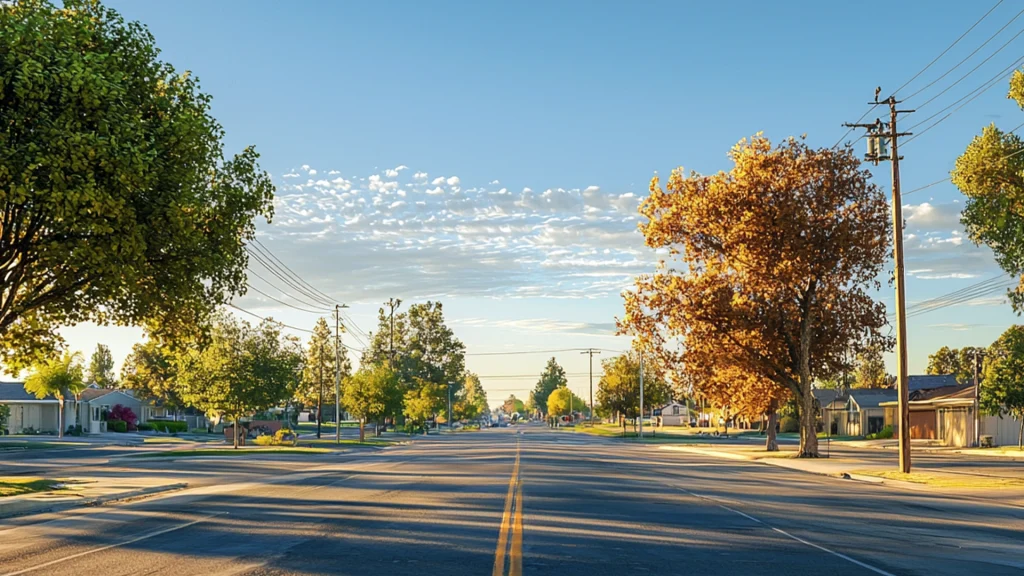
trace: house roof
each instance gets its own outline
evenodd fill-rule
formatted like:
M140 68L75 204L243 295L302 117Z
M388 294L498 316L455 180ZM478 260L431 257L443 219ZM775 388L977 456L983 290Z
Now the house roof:
M862 409L879 407L880 403L896 400L898 396L897 391L893 389L859 389L849 391L849 397L855 401L858 406Z
M80 393L80 399L84 401L89 401L106 395L114 391L113 389L99 388L89 388Z
M963 386L953 386L945 387L929 390L911 392L909 404L912 406L927 407L973 404L974 398L974 385L965 385ZM885 402L882 406L893 406L898 403L894 400Z
M35 395L27 392L24 387L24 382L0 382L0 401L13 402L40 401ZM53 395L48 395L43 400L57 400Z
M839 389L813 389L812 393L814 397L822 408L828 406L834 401L841 396Z
M955 376L951 375L911 375L908 377L909 391L936 389L959 385Z

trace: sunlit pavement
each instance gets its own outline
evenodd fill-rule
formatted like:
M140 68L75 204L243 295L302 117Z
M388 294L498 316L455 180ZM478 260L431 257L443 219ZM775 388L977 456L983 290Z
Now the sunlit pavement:
M311 458L226 459L146 463L138 472L192 478L192 489L153 499L0 524L0 574L373 574L773 574L1019 574L1024 565L1024 509L821 477L752 463L727 461L599 438L585 438L528 426L418 438L411 444L380 451L344 453Z

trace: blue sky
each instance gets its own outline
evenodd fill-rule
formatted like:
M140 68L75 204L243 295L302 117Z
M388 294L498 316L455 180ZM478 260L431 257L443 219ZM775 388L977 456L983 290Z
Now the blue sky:
M909 79L991 7L992 2L893 2L881 11L862 4L806 1L717 3L568 1L540 3L434 1L344 2L182 1L171 3L113 1L108 4L149 26L169 63L198 75L224 128L229 152L254 143L280 189L275 222L260 226L262 242L310 282L351 306L350 315L365 330L372 330L377 308L390 295L409 302L440 297L453 326L472 352L573 347L626 348L629 342L611 335L611 324L622 309L618 292L656 261L636 231L635 207L651 176L681 166L707 173L728 168L725 154L736 141L761 130L773 140L804 133L813 145L831 146L865 110L877 84L887 93ZM948 182L906 197L909 304L947 293L998 274L989 250L969 245L958 222L960 195ZM1002 81L902 150L905 191L945 177L970 139L988 122L1010 129L1024 120ZM924 371L927 354L939 346L986 345L1017 317L999 297L914 317L909 330L911 372ZM1017 38L948 91L905 120L907 128L979 87L1021 57L1024 38ZM1006 2L900 95L911 95L960 61L1018 13L1017 4ZM110 344L120 362L139 331L85 326L64 330L73 347L90 351L98 340ZM952 73L905 104L917 107L965 74L1024 28L1022 16ZM539 373L545 355L469 358L469 367L487 377ZM239 304L298 326L311 326L316 317L247 295ZM484 378L493 399L532 387L533 379ZM575 353L557 355L572 375L587 370L586 358ZM889 190L889 166L875 168L877 182ZM574 375L570 385L582 393L587 378ZM878 296L891 305L888 286Z

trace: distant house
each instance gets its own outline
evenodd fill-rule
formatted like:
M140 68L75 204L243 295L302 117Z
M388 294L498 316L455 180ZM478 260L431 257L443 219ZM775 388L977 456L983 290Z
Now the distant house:
M822 407L825 421L830 425L832 433L839 435L860 436L878 432L887 424L885 408L879 404L897 399L897 391L893 389L855 389L849 391L846 396L837 396L827 405Z
M666 426L674 426L689 425L690 421L690 414L689 409L685 403L673 401L653 411L653 416L661 416L661 425Z
M41 399L25 391L23 382L0 382L0 404L10 406L10 419L8 423L8 432L15 434L30 429L40 432L57 433L60 427L59 420L59 401L51 395ZM73 411L74 405L73 399L65 399L65 415L69 426L75 424Z
M931 389L912 390L909 395L910 423L910 439L934 440L946 446L957 447L973 446L975 437L975 387L971 385L958 385L954 384ZM991 436L995 445L1016 445L1020 422L1010 417L1003 418L982 414L980 420L980 436ZM881 404L887 412L887 419L894 421L894 429L898 430L897 400Z

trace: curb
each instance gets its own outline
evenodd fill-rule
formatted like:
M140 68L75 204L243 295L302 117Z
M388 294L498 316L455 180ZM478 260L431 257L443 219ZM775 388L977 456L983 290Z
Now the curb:
M63 511L69 509L88 506L98 506L110 503L131 500L166 492L181 490L187 488L188 484L183 482L173 484L149 487L123 492L71 501L58 502L20 501L8 503L0 503L0 519Z
M692 447L684 446L662 445L659 449L691 453L721 458L724 459L758 462L762 459L754 458L746 455Z

